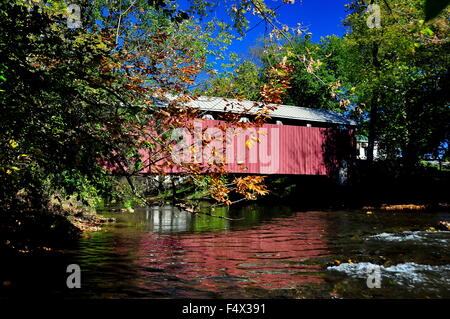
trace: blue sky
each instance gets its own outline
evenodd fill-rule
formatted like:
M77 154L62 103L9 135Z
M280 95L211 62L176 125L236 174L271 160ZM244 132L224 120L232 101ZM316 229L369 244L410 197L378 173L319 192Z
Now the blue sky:
M341 23L346 15L345 9L344 5L350 1L346 0L296 0L294 4L285 4L280 0L266 0L268 5L273 9L281 5L277 12L279 16L278 21L291 27L296 27L298 23L302 23L303 26L308 28L308 32L312 32L313 42L319 41L321 37L334 34L340 36L344 35L345 30ZM242 41L236 41L229 47L230 51L237 53L241 57L245 57L249 51L250 47L256 45L258 39L263 38L266 32L266 26L269 33L271 28L264 21L244 36ZM253 28L261 19L252 16L249 28ZM222 12L226 10L217 10Z
M318 42L320 38L330 35L335 35L342 36L345 32L342 22L346 15L346 11L345 4L349 3L349 0L295 0L294 4L283 3L283 0L265 0L269 8L276 9L278 22L291 28L296 27L298 23L302 23L302 28L308 28L307 32L312 33L312 38L313 42ZM247 17L250 21L249 26L250 30L242 37L242 40L234 40L225 53L236 53L241 60L252 60L250 53L250 48L258 45L258 40L262 39L270 33L272 26L266 22L257 17L247 13ZM226 8L224 3L233 4L233 1L223 1L219 7L215 7L210 17L215 17L223 21L232 23L227 13L230 8ZM218 61L212 55L208 61L212 63L215 69L220 73L226 70L232 70L223 67L223 63L227 64L231 61L227 59ZM189 2L186 0L180 0L178 3L182 9L187 7ZM205 76L200 76L199 79L203 80Z

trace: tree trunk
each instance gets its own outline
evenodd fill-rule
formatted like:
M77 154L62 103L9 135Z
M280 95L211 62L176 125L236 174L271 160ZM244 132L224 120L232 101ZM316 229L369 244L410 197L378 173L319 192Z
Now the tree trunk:
M171 176L172 192L172 201L174 205L176 201L176 190L175 177L173 176Z
M377 138L376 129L378 108L377 107L376 102L373 101L371 106L370 113L369 132L368 140L367 157L367 161L371 164L374 160L374 156L375 142Z
M410 141L405 147L403 155L403 162L406 167L411 168L415 167L418 163L419 162L420 154L419 149L415 143L413 141L415 140L410 140Z
M370 108L370 116L368 140L367 160L370 165L374 160L374 154L375 144L377 137L378 115L379 92L378 94L379 86L379 79L380 75L381 67L378 56L379 52L379 44L374 41L372 51L372 63L375 69L377 87L373 91Z

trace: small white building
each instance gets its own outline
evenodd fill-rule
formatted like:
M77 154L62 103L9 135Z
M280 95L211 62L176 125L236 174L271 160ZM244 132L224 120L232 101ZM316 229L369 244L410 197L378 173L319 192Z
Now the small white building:
M356 137L357 147L357 158L360 160L367 160L367 158L368 138L365 136L359 135ZM379 143L375 142L374 149L374 159L378 159L379 158L378 149L378 144Z

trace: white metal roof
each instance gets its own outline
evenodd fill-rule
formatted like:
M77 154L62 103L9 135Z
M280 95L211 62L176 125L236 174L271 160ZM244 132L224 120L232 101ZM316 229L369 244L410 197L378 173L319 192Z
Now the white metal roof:
M355 126L356 122L339 113L333 111L300 107L296 106L286 105L268 104L275 107L275 110L270 112L269 114L272 118L281 119L287 119L321 123L328 123L344 125L350 125ZM213 97L201 96L186 103L188 107L198 108L203 111L214 112L229 112L247 114L254 114L261 109L261 103L252 101L241 101L229 98ZM156 98L155 101L160 107L166 105L167 101L175 99L175 96L167 95L166 101Z
M327 110L307 108L295 106L270 104L277 108L269 114L272 118L288 119L314 122L339 124L344 125L357 125L354 121L349 119L343 115L339 113ZM201 96L199 98L187 103L187 105L204 111L219 112L229 111L234 113L255 114L260 108L260 103L251 101L239 101L234 99L215 97L209 97Z

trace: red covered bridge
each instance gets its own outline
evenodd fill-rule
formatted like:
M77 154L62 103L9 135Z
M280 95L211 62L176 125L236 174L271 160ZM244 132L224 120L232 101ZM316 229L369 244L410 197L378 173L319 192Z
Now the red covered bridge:
M270 114L271 119L261 127L244 129L229 125L220 119L223 112L230 112L240 114L242 123L250 120L258 112L255 102L209 97L201 97L189 103L189 106L201 110L201 119L194 121L194 132L196 125L200 136L190 135L186 130L183 134L183 145L192 149L192 145L196 146L196 154L187 151L183 154L183 146L178 149L178 155L173 160L179 163L193 162L202 163L223 160L229 173L298 175L321 175L336 177L340 168L353 160L356 150L354 132L355 123L339 113L326 110L313 109L284 105L280 105ZM166 173L180 173L184 170L180 165L169 169ZM206 146L200 142L206 137L209 142ZM153 173L149 170L144 173ZM218 129L219 124L223 129ZM143 153L144 159L147 155Z

